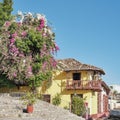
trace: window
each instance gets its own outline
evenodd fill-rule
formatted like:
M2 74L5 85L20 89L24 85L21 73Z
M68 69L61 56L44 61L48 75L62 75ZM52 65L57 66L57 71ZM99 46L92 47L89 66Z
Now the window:
M81 78L81 73L73 73L73 80L80 80Z
M83 94L76 94L78 96L82 98L83 98ZM71 94L71 98L72 98L75 94Z

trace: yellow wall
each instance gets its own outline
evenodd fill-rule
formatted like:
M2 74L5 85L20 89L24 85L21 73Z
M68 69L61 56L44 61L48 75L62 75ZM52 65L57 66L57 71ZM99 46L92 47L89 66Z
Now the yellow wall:
M0 88L0 93L4 93L15 92L25 92L30 90L30 88L26 86L21 86L19 90L17 87L11 88L5 88L7 87Z
M98 105L97 98L97 92L93 93L95 95L92 95L92 107L91 112L92 114L96 114L97 112Z
M85 102L88 102L88 106L90 109L90 114L96 114L97 112L97 96L96 92L94 95L91 90L67 90L65 89L66 85L66 80L72 80L72 73L76 72L77 71L70 72L66 72L68 73L64 72L57 71L55 72L54 73L53 78L51 86L47 89L46 90L44 89L43 91L44 86L41 87L43 88L39 88L39 91L43 94L50 94L51 96L51 100L52 102L52 98L58 93L62 94L61 95L61 99L62 99L60 106L63 107L67 106L69 109L69 105L71 101L71 94L75 94L73 93L79 94L83 94L83 98L87 98L85 100ZM86 71L82 71L81 74L81 79L84 80L88 80L89 77Z
M89 91L89 92L84 94L84 97L86 97L86 101L88 104L88 106L90 114L97 114L97 92Z

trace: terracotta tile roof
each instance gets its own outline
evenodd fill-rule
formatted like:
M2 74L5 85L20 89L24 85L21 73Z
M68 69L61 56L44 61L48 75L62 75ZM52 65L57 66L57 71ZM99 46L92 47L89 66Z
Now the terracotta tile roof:
M105 72L100 68L93 66L94 65L83 64L80 62L72 58L67 58L69 59L61 59L57 60L58 65L57 66L58 69L63 69L61 70L67 71L80 70L81 71L85 70L89 71L90 70L94 71L98 71L102 74L105 74Z

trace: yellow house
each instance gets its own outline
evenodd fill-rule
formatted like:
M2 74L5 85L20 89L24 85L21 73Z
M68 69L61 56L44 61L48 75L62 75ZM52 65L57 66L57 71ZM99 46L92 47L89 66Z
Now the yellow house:
M106 74L105 73L103 70L97 67L91 65L83 64L78 61L74 59L69 58L69 59L58 60L56 61L58 62L57 69L53 71L53 74L51 86L48 89L45 82L39 90L43 95L45 100L51 103L52 101L52 99L57 93L61 95L61 101L62 99L60 106L64 108L65 107L66 107L70 108L71 100L72 102L72 97L73 95L77 95L82 97L85 98L85 103L87 103L89 111L89 114L92 116L98 115L102 115L108 112L108 96L110 89L102 79L102 75Z

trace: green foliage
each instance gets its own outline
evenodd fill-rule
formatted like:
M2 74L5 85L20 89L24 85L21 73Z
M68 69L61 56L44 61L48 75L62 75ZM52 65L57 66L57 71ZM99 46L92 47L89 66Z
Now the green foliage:
M33 72L36 73L39 71L42 65L42 63L38 61L37 61L33 64L32 69L33 67ZM38 59L37 58L37 60L38 60Z
M10 34L12 34L16 32L19 28L16 23L17 22L12 22L8 29L9 32L10 30Z
M84 100L84 99L78 96L73 96L72 99L72 112L77 115L80 116L82 116L85 111Z
M43 95L38 93L37 95L37 99L42 100L43 100Z
M52 73L50 71L46 73L42 73L34 76L29 79L27 79L27 82L31 88L34 87L35 87L35 88L40 86L45 79L46 81L51 77Z
M29 41L30 43L29 39L27 38L25 38L23 42L21 39L17 39L16 42L16 46L22 51L26 54L30 53L30 50L28 45L30 44ZM29 42L27 42L28 40Z
M37 102L37 95L32 93L33 92L27 92L25 95L20 98L20 99L24 101L24 104L28 105L32 105L35 104L36 100Z
M69 110L69 107L68 106L64 106L64 108L65 110Z
M7 13L5 14L10 15L12 10L13 10L12 6L13 4L12 0L3 0L3 10Z
M5 22L6 21L10 21L8 20L12 19L12 17L11 13L13 10L12 6L13 4L12 0L2 0L4 1L0 3L0 28Z
M53 98L52 100L52 104L57 106L60 105L61 101L61 97L60 94L57 93Z
M13 81L8 80L6 77L6 75L0 75L0 88L4 87L11 88L15 87L15 83L14 85Z
M5 73L7 78L18 83L24 83L30 86L32 91L34 91L36 87L40 86L44 80L50 81L52 75L51 72L56 66L56 62L54 58L54 54L59 48L56 44L54 40L55 35L47 24L47 21L44 15L38 14L36 16L29 13L25 13L23 14L20 12L18 16L22 19L21 20L20 22L15 21L14 19L10 21L5 22L1 29L1 33L0 46L0 72L1 72Z

